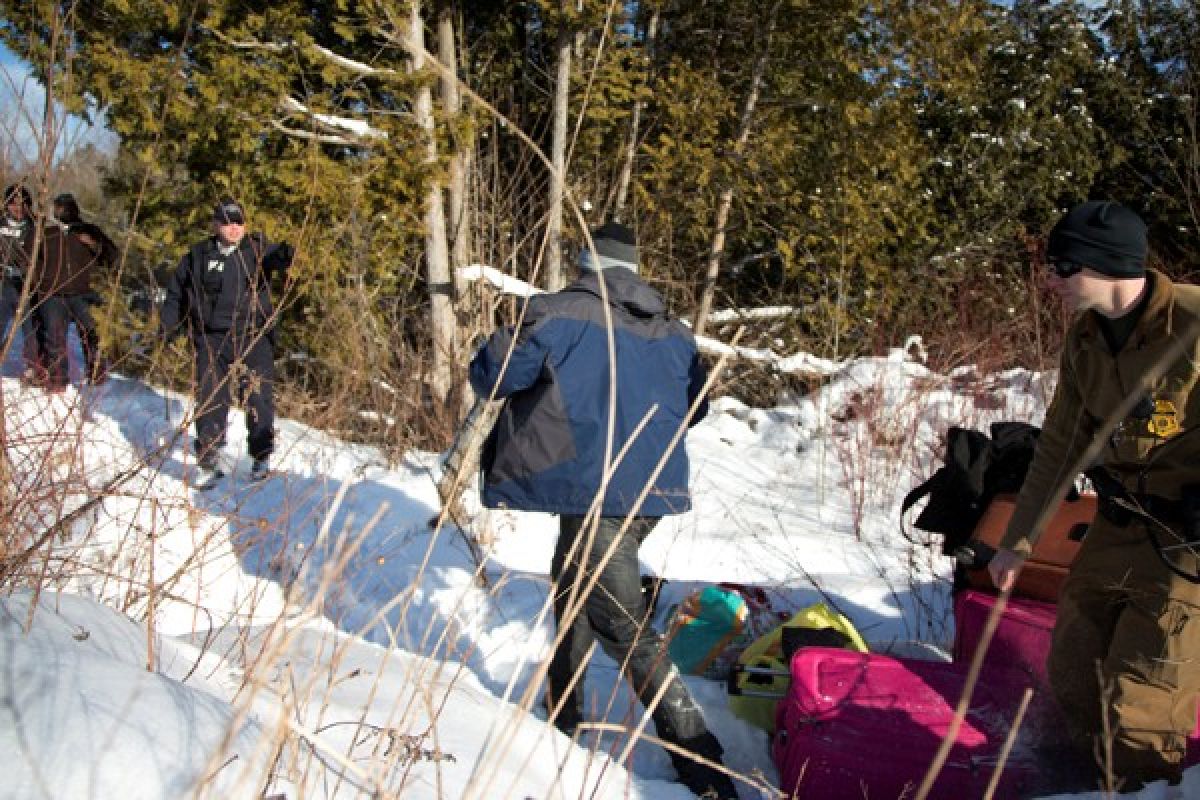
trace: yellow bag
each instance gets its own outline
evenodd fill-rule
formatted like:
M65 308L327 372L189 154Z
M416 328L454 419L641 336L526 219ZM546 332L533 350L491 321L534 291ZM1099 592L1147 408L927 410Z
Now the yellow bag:
M737 716L773 734L775 730L775 713L777 703L786 693L790 685L790 657L800 646L838 646L864 653L869 652L865 642L850 621L824 603L818 603L796 612L789 620L756 640L743 651L729 678L730 707Z

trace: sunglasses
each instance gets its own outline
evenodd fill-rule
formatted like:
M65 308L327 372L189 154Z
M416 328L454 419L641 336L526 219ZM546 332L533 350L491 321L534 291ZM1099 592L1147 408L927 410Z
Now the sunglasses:
M1054 274L1061 279L1068 279L1085 269L1086 265L1067 260L1057 259L1049 262L1049 265Z

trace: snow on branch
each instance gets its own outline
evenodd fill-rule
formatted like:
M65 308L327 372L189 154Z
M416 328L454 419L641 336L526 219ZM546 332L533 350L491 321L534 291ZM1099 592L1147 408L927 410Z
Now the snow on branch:
M781 356L769 350L740 346L732 346L708 336L696 336L696 344L701 353L714 356L728 356L769 366L781 373L829 376L839 372L850 363L833 361L804 353ZM490 266L476 264L458 269L457 274L463 284L483 280L502 293L528 298L543 291ZM743 319L771 319L796 313L796 309L785 307L767 307L760 309L741 309L721 312L724 321ZM911 360L915 351L918 360L923 353L920 337L910 337L904 347L895 349L888 358L894 360Z
M265 50L271 52L282 52L293 46L291 42L286 43L264 42L257 40L246 40L240 41L232 39L217 29L207 26L201 25L200 28L224 43L236 49L245 50Z
M354 140L342 135L319 134L287 127L278 122L273 123L276 129L290 136L332 144L352 146L361 143L357 140L377 138L386 139L388 134L363 121L339 116L316 113L292 97L284 97L281 104L288 110L306 115L327 128L343 131L353 136ZM311 49L326 59L347 70L363 75L394 75L399 73L392 69L375 67L343 56L327 48L314 44ZM201 26L204 30L232 48L242 50L265 50L271 52L281 52L296 47L296 42L265 42L258 40L235 40L215 28Z
M483 280L491 284L494 288L502 293L527 298L533 295L542 293L542 290L512 276L506 274L491 266L475 264L456 270L461 282L466 283Z
M709 321L714 324L720 324L745 320L759 320L781 319L791 317L801 313L802 309L790 306L778 306L774 307L768 307L744 309L730 309L712 312L709 316Z
M398 71L388 68L378 68L346 57L324 47L313 44L313 49L330 61L347 70L364 75L396 75Z
M285 109L308 116L323 126L348 133L358 139L381 138L386 139L388 135L385 131L378 130L365 121L314 112L304 104L292 97L284 97L281 102Z
M343 136L317 133L310 131L287 127L278 121L273 121L272 125L275 129L288 136L308 140L315 141L325 144L345 146L358 146L360 142Z

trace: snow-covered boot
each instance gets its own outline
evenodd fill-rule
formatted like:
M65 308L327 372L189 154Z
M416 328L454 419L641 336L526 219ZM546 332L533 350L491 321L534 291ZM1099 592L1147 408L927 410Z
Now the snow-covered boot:
M726 774L710 764L669 751L671 759L679 776L679 781L704 800L738 800L738 795L732 779ZM716 738L709 732L678 742L679 746L714 764L723 765L721 758L723 750Z

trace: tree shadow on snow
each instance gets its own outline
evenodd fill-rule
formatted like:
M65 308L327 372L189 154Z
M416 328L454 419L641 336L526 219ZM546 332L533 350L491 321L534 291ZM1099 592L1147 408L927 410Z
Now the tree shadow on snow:
M280 435L274 472L263 482L248 481L250 461L244 452L244 426L236 409L230 415L226 456L237 451L231 474L209 491L187 491L187 502L200 511L225 519L232 547L244 573L281 584L294 607L314 607L342 631L388 647L398 646L417 654L467 661L482 673L482 659L470 657L480 614L489 614L487 595L474 584L475 563L459 529L447 523L436 534L426 523L437 509L384 479L330 478L319 465L304 466L304 457L287 452L287 434ZM165 477L184 483L193 477L191 401L114 374L104 386L96 387L94 412L111 417L133 449L156 473L152 480Z
M289 594L291 605L316 608L342 631L378 644L437 658L463 659L471 649L470 619L486 598L472 594L475 567L465 540L449 525L434 533L425 522L436 510L397 487L371 479L349 481L281 469L260 483L249 483L240 476L208 493L197 493L196 506L227 518L230 540L245 573L280 583Z

